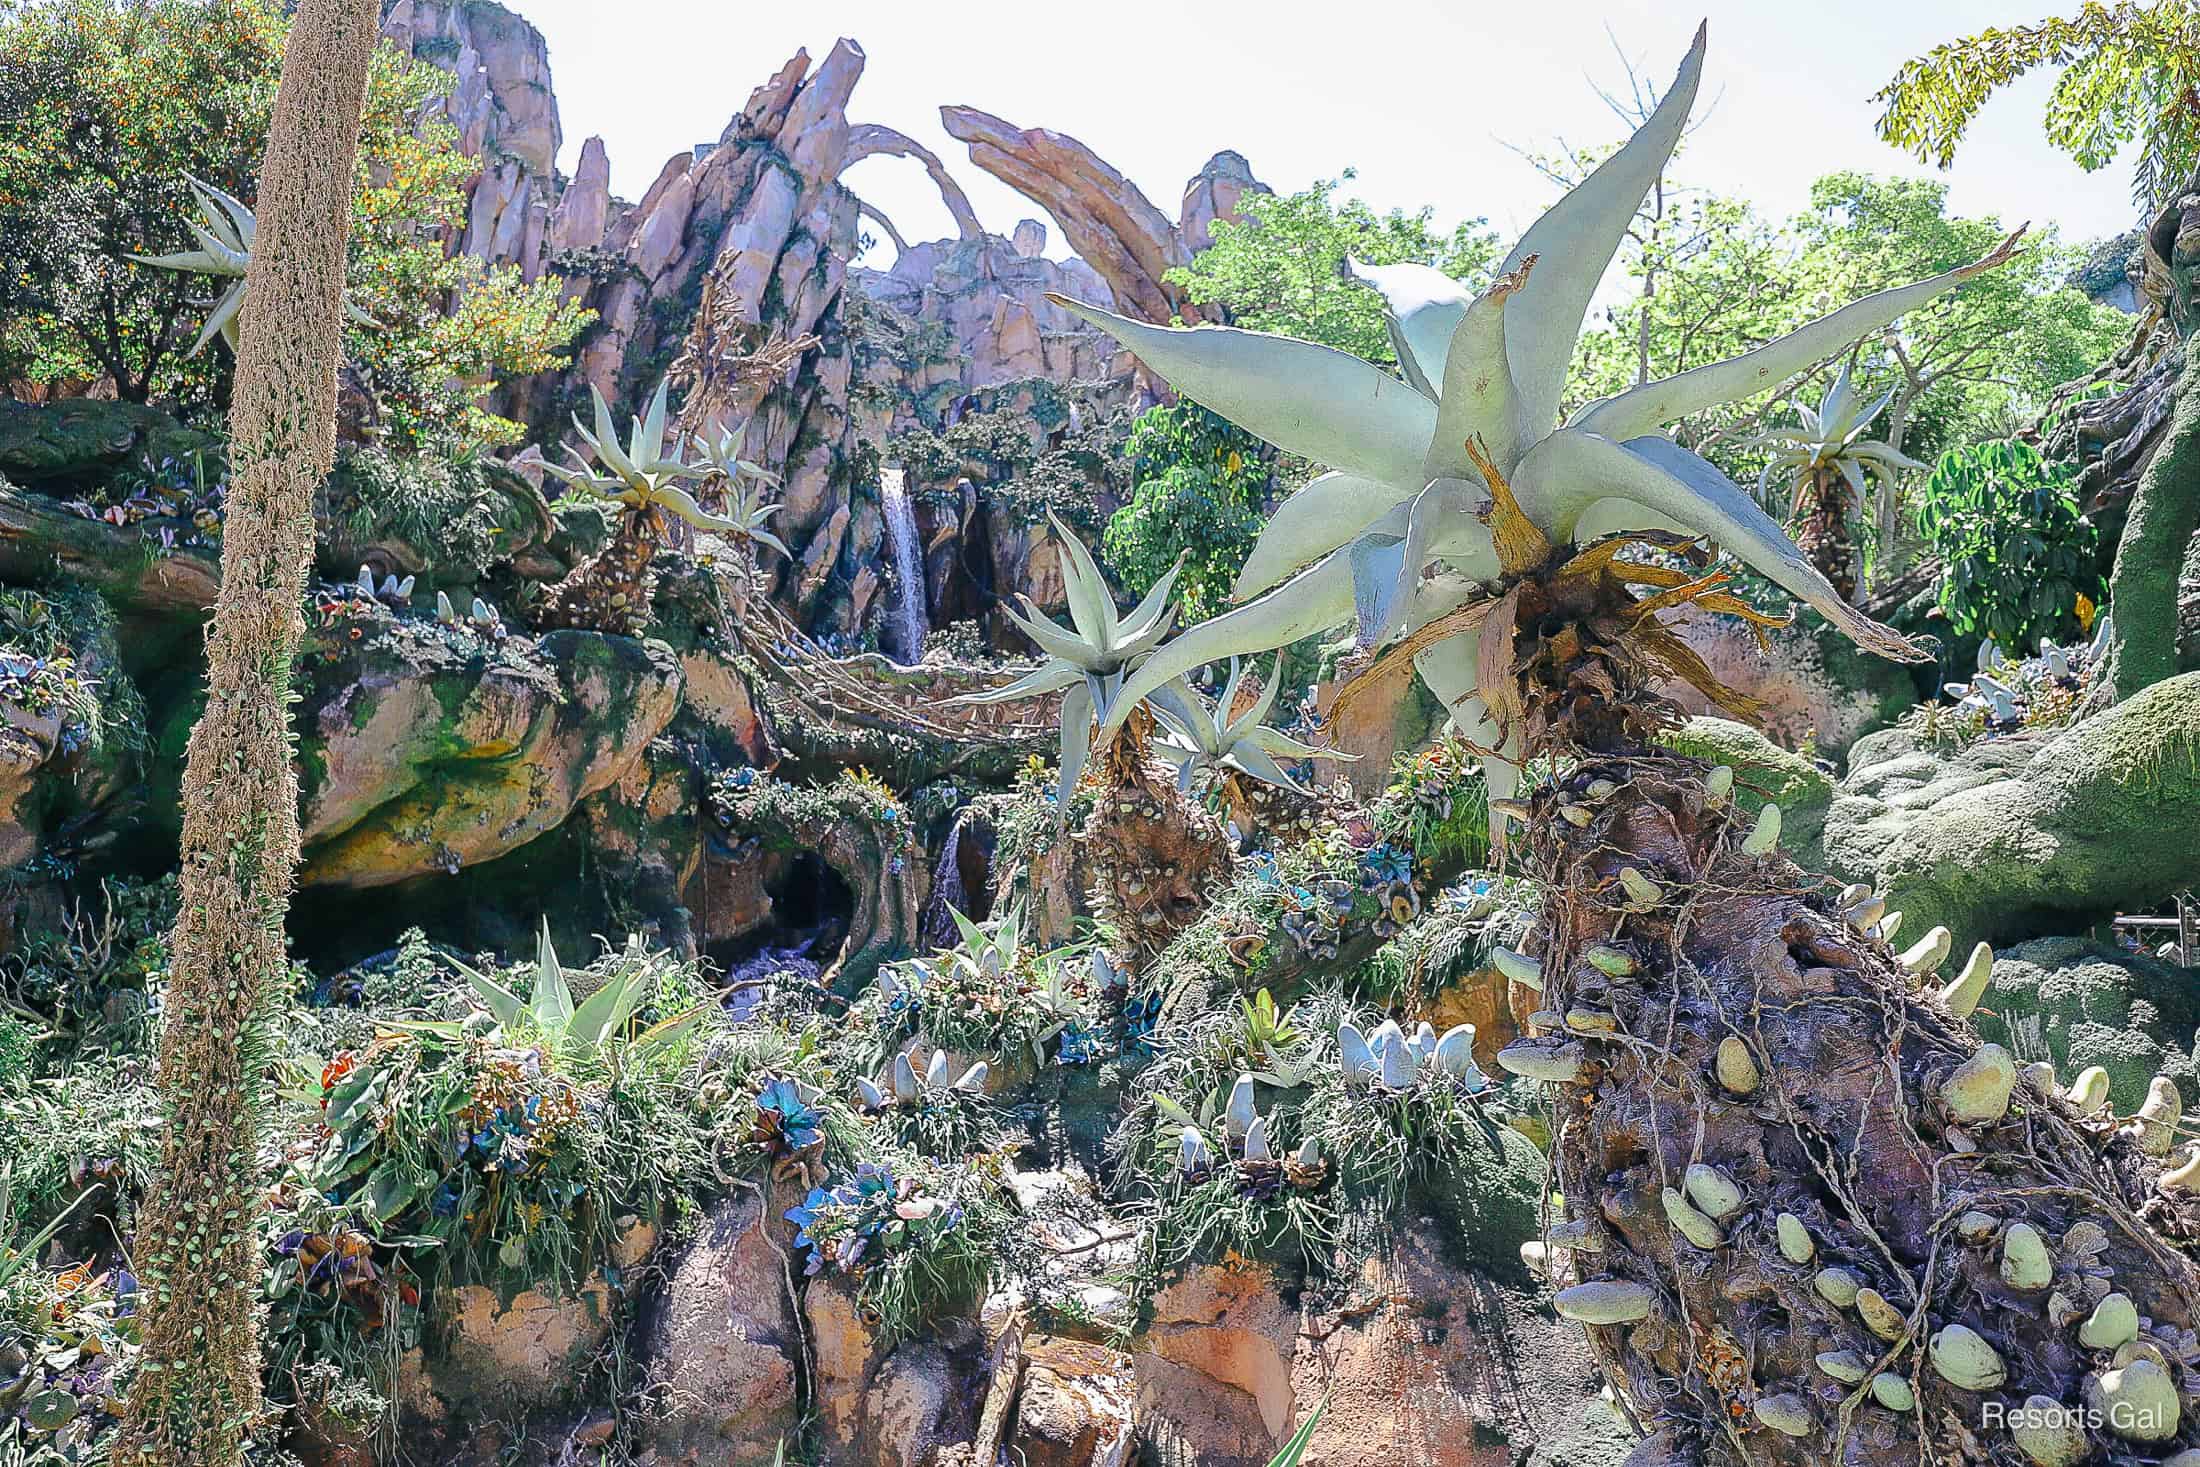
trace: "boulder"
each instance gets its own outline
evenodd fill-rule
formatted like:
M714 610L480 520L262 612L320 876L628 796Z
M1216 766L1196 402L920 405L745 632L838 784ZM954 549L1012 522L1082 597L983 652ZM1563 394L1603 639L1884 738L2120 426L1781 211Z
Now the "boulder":
M792 1302L786 1260L793 1234L782 1214L800 1196L775 1187L769 1197L741 1192L713 1206L688 1252L669 1266L666 1282L641 1332L651 1398L662 1403L641 1428L638 1442L659 1467L709 1467L726 1462L768 1461L778 1441L793 1438L799 1430L798 1372L802 1335Z
M1294 1428L1297 1403L1293 1372L1300 1316L1285 1299L1282 1277L1264 1265L1248 1264L1197 1266L1154 1296L1150 1326L1136 1340L1133 1358L1138 1435L1158 1461L1177 1467L1263 1467Z
M985 1350L975 1328L962 1321L950 1321L927 1337L889 1347L880 1339L850 1285L836 1276L811 1279L803 1295L803 1309L813 1353L813 1405L826 1460L842 1467L925 1467L942 1448L971 1439L987 1387Z
M193 454L210 455L209 470L218 473L222 442L217 436L188 428L158 408L107 399L71 398L42 404L0 399L0 479L54 494L74 493L105 482L114 472L134 462L155 470L165 461L186 462Z
M1023 1375L1010 1445L1026 1467L1100 1467L1125 1460L1132 1429L1134 1377L1129 1354L1085 1341L1038 1337L1025 1341Z
M384 618L317 636L306 663L311 684L300 709L305 884L368 887L479 864L509 852L562 823L580 801L626 775L673 716L681 693L677 662L662 644L573 630L492 643L470 631L416 618Z
M1870 882L1905 919L1906 930L1921 933L1937 923L1952 929L1958 954L1978 940L2005 942L2083 928L2119 910L2145 910L2165 902L2200 865L2200 672L2169 679L2069 727L1988 737L1952 753L1934 747L1908 728L1889 729L1858 741L1824 824L1824 851L1829 867L1846 880Z
M2065 1086L2083 1069L2097 1065L2107 1070L2117 1114L2136 1113L2155 1074L2168 1075L2179 1087L2189 1108L2200 1103L2200 1065L2196 1065L2196 1034L2200 1034L2200 990L2191 971L2074 937L2048 937L1997 952L1990 986L1974 1019L1982 1036L2027 1059L2049 1057Z

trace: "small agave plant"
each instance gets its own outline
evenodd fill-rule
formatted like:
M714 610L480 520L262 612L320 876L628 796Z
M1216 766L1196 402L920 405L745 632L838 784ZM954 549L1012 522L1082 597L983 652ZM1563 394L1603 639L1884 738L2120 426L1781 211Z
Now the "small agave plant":
M2079 1105L1970 1026L1992 953L1944 987L1945 932L1896 953L1882 899L1845 897L1780 854L1780 806L1739 803L1732 773L1660 746L1680 715L1663 689L1680 678L1740 715L1752 706L1720 684L1660 617L1688 605L1744 615L1723 576L1620 555L1712 540L1872 653L1922 661L1920 650L1855 609L1742 488L1658 429L1795 375L2010 257L2017 235L1977 263L1863 299L1739 357L1638 386L1558 418L1563 379L1594 290L1682 132L1701 76L1701 33L1674 86L1638 133L1524 234L1493 286L1477 295L1418 265L1370 268L1413 365L1405 378L1320 346L1226 328L1167 329L1069 303L1187 395L1273 443L1333 469L1282 507L1249 558L1242 605L1165 643L1126 678L1106 723L1191 669L1353 623L1363 644L1412 661L1491 768L1492 813L1525 830L1520 861L1545 895L1525 950L1498 963L1533 1019L1497 1057L1508 1073L1556 1088L1564 1118L1551 1158L1575 1278L1553 1305L1588 1330L1622 1407L1649 1432L1633 1462L1750 1464L2152 1460L2194 1443L2200 1426L2179 1412L2180 1322L2145 1341L2095 1322L2105 1281L2154 1316L2186 1321L2199 1289L2200 1165L2169 1167L2174 1086L2136 1130ZM2035 1409L1980 1425L1979 1392ZM1545 772L1519 799L1523 765Z
M791 552L781 539L762 526L784 506L762 502L759 487L779 485L779 477L741 456L746 427L721 429L714 435L696 434L691 441L706 474L722 483L723 507L721 518L729 527L721 532L745 552L750 546L764 546L791 560Z
M1858 554L1852 529L1853 518L1867 497L1867 473L1889 480L1898 471L1926 468L1887 443L1866 440L1863 435L1892 399L1892 390L1867 403L1854 388L1849 365L1845 362L1817 409L1794 403L1801 427L1769 430L1745 439L1742 446L1772 450L1758 483L1762 495L1776 474L1786 473L1793 481L1791 516L1799 548L1845 600L1855 597Z
M155 267L198 274L229 282L210 305L199 334L187 355L196 357L217 334L235 351L237 344L237 320L246 295L246 278L256 237L256 219L253 211L229 193L186 174L186 179L205 223L187 223L200 249L154 256L129 254L129 260ZM371 327L378 323L359 306L347 298L344 311L351 320Z
M1247 709L1233 716L1229 711L1239 704L1244 672L1234 657L1218 703L1211 705L1182 678L1156 693L1150 701L1164 736L1154 744L1154 752L1178 769L1179 787L1189 793L1199 778L1215 774L1229 781L1241 775L1303 796L1309 791L1279 765L1278 760L1336 759L1354 757L1306 745L1265 722L1275 703L1280 679L1270 678Z
M1113 727L1135 717L1135 727L1109 744L1099 771L1101 793L1085 832L1105 911L1134 963L1156 953L1203 909L1205 885L1228 865L1228 849L1220 824L1188 798L1176 780L1151 766L1147 736L1155 713L1144 704L1167 678L1145 687L1130 705L1119 694L1174 624L1169 600L1179 569L1172 566L1127 617L1120 616L1107 583L1086 547L1051 511L1048 522L1058 543L1072 626L1064 629L1024 597L1024 609L1002 608L1048 657L1040 669L1003 687L960 700L982 704L1060 691L1061 762L1055 793L1059 819L1065 817L1091 754L1095 720L1107 716Z
M551 589L536 620L545 629L568 627L631 635L646 622L654 557L669 537L668 516L695 528L754 539L759 515L747 522L706 511L683 484L711 470L708 464L689 463L679 456L680 443L667 441L669 380L658 385L646 414L633 420L626 443L620 442L610 408L599 389L591 387L596 426L593 433L575 417L574 426L595 464L573 449L576 467L545 465L546 470L576 490L622 507L612 541Z

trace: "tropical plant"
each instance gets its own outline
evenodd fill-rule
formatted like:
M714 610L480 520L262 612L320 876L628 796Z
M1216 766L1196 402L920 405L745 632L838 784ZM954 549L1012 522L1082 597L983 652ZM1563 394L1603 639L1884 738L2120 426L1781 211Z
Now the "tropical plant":
M708 476L716 479L722 499L723 533L741 547L764 545L791 559L791 552L780 538L762 527L783 505L762 503L758 496L760 485L777 485L780 479L760 466L740 457L747 427L720 430L716 435L697 434L692 441Z
M1225 609L1228 589L1256 537L1273 456L1260 441L1187 399L1150 408L1134 422L1124 451L1132 462L1132 498L1107 521L1102 542L1107 561L1131 594L1142 595L1173 569L1179 569L1180 612L1194 619Z
M594 466L574 448L575 468L545 464L547 471L583 494L618 506L622 512L610 542L550 589L534 620L545 630L564 626L631 636L648 620L654 557L670 536L667 515L695 528L754 539L761 515L739 518L708 512L682 484L715 468L682 460L678 441L667 442L669 378L658 385L645 416L633 419L626 444L621 444L611 411L599 388L591 386L596 426L593 433L575 417L573 426L594 460ZM733 444L736 477L746 472Z
M254 304L241 315L231 432L233 472L223 544L223 584L206 641L208 701L190 736L183 780L182 899L168 976L159 1073L168 1114L159 1173L144 1203L132 1258L148 1294L140 1315L143 1361L112 1459L120 1467L236 1467L262 1399L257 1321L262 1271L257 1232L265 1192L258 1168L258 1094L267 1065L262 1006L287 970L283 926L298 856L298 783L289 713L305 583L314 544L314 493L332 468L354 165L380 11L373 0L302 0L290 33L262 174Z
M1189 792L1200 778L1213 775L1232 781L1240 775L1296 793L1304 794L1306 789L1277 763L1278 757L1297 760L1348 757L1307 745L1264 723L1277 698L1282 660L1241 712L1244 670L1234 657L1218 702L1213 705L1181 678L1153 695L1153 709L1165 735L1153 746L1156 753L1179 769L1179 787Z
M186 356L196 356L217 333L235 351L238 338L236 319L245 298L246 284L256 232L256 221L252 211L236 197L189 176L186 180L205 223L188 225L199 245L198 250L160 255L128 254L132 262L212 277L226 283L209 306L198 335ZM372 328L374 319L347 296L343 307L352 321Z
M1103 913L1134 959L1151 956L1198 913L1207 879L1226 867L1227 855L1220 826L1149 759L1147 744L1154 714L1143 705L1158 683L1141 693L1135 706L1121 704L1120 689L1171 628L1175 612L1169 601L1178 569L1165 573L1126 619L1119 618L1109 586L1086 548L1051 511L1048 521L1061 548L1065 590L1074 630L1063 629L1041 614L1026 596L1024 612L1002 609L1049 657L1035 672L991 692L965 695L964 702L985 703L1060 690L1061 761L1055 797L1058 820L1065 819L1091 751L1095 718L1112 717L1115 725L1134 719L1132 730L1108 744L1100 771L1100 794L1085 828L1088 855L1101 884Z
M2096 556L2094 526L2079 508L2072 472L2021 441L2001 440L1951 450L1939 459L1919 499L1916 517L1926 542L1945 568L1939 583L1939 605L1959 635L1985 637L2005 648L2029 648L2044 638L2066 640L2085 633L2084 610L2105 596Z
M1524 831L1522 863L1544 894L1527 950L1497 952L1498 967L1552 1019L1499 1053L1506 1071L1557 1087L1562 1104L1553 1161L1576 1273L1555 1307L1591 1330L1615 1392L1651 1433L1637 1461L1882 1463L2015 1456L2021 1444L1972 1425L1980 1389L2038 1403L2117 1402L2136 1387L2174 1394L2167 1366L2073 1343L2085 1304L2041 1305L2056 1271L2038 1241L2063 1239L2069 1279L2111 1280L2132 1299L2178 1301L2200 1295L2200 1270L2139 1217L2181 1218L2200 1165L2162 1174L2169 1109L2126 1131L2085 1119L1967 1026L1992 965L1988 951L1945 988L1918 985L1948 954L1942 931L1897 954L1878 933L1885 902L1809 879L1779 854L1779 805L1744 814L1731 770L1668 751L1655 740L1679 719L1659 685L1676 674L1745 713L1659 618L1684 604L1747 611L1719 589L1726 575L1620 558L1632 545L1674 550L1705 536L1879 655L1920 661L1922 652L1849 606L1741 488L1655 431L1658 425L1782 379L2008 258L2015 239L1973 264L1865 299L1735 359L1627 390L1556 421L1563 376L1582 317L1635 208L1678 137L1701 75L1701 33L1674 86L1636 136L1525 234L1494 287L1473 299L1430 272L1391 267L1390 309L1438 397L1341 353L1251 332L1149 326L1078 306L1176 387L1285 449L1335 467L1326 516L1273 522L1247 570L1254 591L1313 563L1267 594L1162 646L1126 680L1110 718L1188 669L1358 619L1362 642L1414 659L1472 740L1491 753L1492 810ZM2050 1459L2080 1461L2099 1439L2082 1423ZM1870 1361L1905 1372L1867 1403ZM1524 765L1540 777L1515 799Z
M445 960L461 974L507 1038L539 1043L554 1056L585 1059L619 1039L624 1049L643 1054L683 1038L703 1016L700 1007L666 1017L631 1039L624 1032L634 1016L653 996L656 978L638 935L629 939L628 960L578 1002L556 953L546 918L538 939L536 969L529 997L523 1000L499 980L453 957Z
M1348 168L1339 179L1321 180L1294 194L1248 193L1240 202L1240 217L1213 221L1209 246L1166 275L1196 307L1220 306L1236 324L1317 342L1390 364L1394 346L1379 305L1347 281L1353 263L1422 263L1456 279L1483 279L1497 254L1495 237L1480 218L1461 222L1448 236L1432 226L1433 209L1379 214L1359 199L1336 200L1337 189L1357 176Z
M2200 13L2188 0L2085 1L2074 16L2051 18L2033 25L1997 27L1943 45L1905 63L1874 99L1885 106L1877 127L1881 137L1942 168L1948 167L1968 128L1992 96L2042 66L2061 69L2046 106L2045 129L2048 140L2090 172L2106 166L2137 141L2132 189L2135 202L2150 207L2189 176L2200 152Z
M1866 472L1886 478L1898 470L1925 467L1884 442L1865 441L1863 436L1894 396L1893 389L1867 404L1854 388L1849 367L1845 364L1816 410L1800 402L1793 404L1802 427L1767 430L1746 440L1745 446L1771 449L1757 488L1762 497L1776 473L1792 476L1791 519L1798 523L1794 538L1802 551L1845 601L1855 597L1859 556L1850 521L1866 499Z

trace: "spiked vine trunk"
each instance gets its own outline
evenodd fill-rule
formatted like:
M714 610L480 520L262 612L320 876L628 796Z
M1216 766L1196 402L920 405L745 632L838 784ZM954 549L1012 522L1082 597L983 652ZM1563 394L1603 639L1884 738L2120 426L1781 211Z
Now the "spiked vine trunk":
M1174 770L1148 756L1151 716L1140 709L1114 739L1098 762L1102 793L1082 833L1096 879L1100 915L1115 926L1125 961L1135 973L1205 910L1209 885L1226 877L1231 859L1223 830L1215 817L1180 791Z
M264 1046L254 1043L262 1000L285 973L284 922L298 853L297 784L289 719L291 669L301 630L300 604L313 546L313 499L333 460L347 243L358 132L379 15L375 0L300 0L288 40L260 187L257 236L242 319L230 426L234 467L219 592L208 637L208 706L191 734L183 783L180 916L174 935L158 1077L167 1114L160 1168L144 1204L130 1262L147 1290L139 1318L142 1358L111 1459L119 1467L232 1467L262 1409L256 1315L262 1272L256 1094L264 1081Z
M1793 535L1797 545L1813 565L1826 576L1842 599L1853 603L1856 597L1856 570L1858 555L1852 521L1856 508L1853 492L1837 464L1826 462L1807 465L1800 472L1795 502L1796 523Z
M653 562L667 531L663 513L653 507L629 507L623 511L610 543L583 562L548 592L534 620L541 630L568 628L632 636L648 621Z
M1546 712L1544 751L1570 756L1566 773L1530 795L1525 863L1547 892L1535 943L1543 984L1528 1038L1508 1048L1508 1065L1555 1079L1556 1183L1565 1200L1561 1310L1586 1323L1595 1355L1646 1435L1633 1463L2075 1463L2109 1445L2119 1461L2153 1460L2200 1439L2193 1360L2200 1355L2200 1272L2182 1249L2200 1233L2200 1198L2158 1185L2162 1165L2108 1115L2084 1118L2033 1070L2018 1078L2003 1107L1963 1082L1969 1120L1950 1108L1948 1080L1981 1050L1971 1026L1856 921L1877 922L1776 852L1744 849L1754 821L1706 783L1707 765L1649 748L1642 735L1664 710L1647 683L1595 645L1580 657L1524 637L1530 709ZM2172 1436L2142 1445L2101 1426L2073 1439L2017 1441L2000 1413L2030 1406L2110 1407L2118 1390L2137 1393L2148 1370L2109 1374L2143 1356L2162 1366L2184 1405ZM2109 1333L2086 1324L2112 1290L2129 1297L2143 1325ZM1937 1338L1950 1360L1998 1361L1999 1385L1932 1363ZM2008 1250L2029 1256L2043 1240L2049 1277L2005 1272ZM1612 698L1584 700L1613 677Z

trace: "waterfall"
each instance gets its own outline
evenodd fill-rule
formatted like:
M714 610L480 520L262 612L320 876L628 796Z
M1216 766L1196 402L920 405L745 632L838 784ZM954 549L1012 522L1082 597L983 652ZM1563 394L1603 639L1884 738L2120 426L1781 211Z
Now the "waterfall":
M916 523L906 489L903 470L898 467L883 468L881 493L887 539L896 571L895 638L899 643L899 660L905 665L915 665L921 658L928 625L925 601L925 581Z

